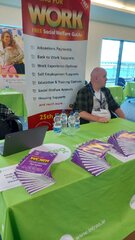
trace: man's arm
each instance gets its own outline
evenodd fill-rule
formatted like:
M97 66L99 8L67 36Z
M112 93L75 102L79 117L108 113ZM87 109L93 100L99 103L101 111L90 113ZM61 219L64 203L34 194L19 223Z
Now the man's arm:
M80 117L83 119L87 120L88 121L101 122L105 123L109 122L109 119L105 117L100 117L89 113L85 111L81 111L80 113Z
M111 111L115 113L116 113L117 116L121 118L125 118L125 116L123 112L120 108L120 106L114 99L109 89L108 88L104 88L104 92L108 103L108 106L111 113Z
M121 118L125 118L125 114L123 112L120 108L117 108L115 111L116 115Z

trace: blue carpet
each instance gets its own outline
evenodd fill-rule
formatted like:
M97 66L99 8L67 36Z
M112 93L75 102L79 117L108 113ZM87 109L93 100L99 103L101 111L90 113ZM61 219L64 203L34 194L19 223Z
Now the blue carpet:
M20 117L20 120L23 126L23 130L24 130L28 129L28 125L27 120L24 119L24 117Z
M127 119L131 121L134 121L135 123L135 98L130 98L126 99L121 105L121 108L125 114L126 118Z

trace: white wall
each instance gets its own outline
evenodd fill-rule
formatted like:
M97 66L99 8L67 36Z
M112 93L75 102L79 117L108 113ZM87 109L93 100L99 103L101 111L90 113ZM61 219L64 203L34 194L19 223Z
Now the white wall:
M86 69L86 80L89 80L89 76L92 69L100 65L100 59L102 40L104 38L110 38L128 40L135 41L135 28L126 27L118 25L114 25L110 24L97 22L91 21L89 27L89 35L87 49ZM110 49L110 53L108 52L109 55L113 49Z
M22 20L21 9L19 8L9 7L0 5L0 26L1 24L3 25L14 26L21 27L22 25Z

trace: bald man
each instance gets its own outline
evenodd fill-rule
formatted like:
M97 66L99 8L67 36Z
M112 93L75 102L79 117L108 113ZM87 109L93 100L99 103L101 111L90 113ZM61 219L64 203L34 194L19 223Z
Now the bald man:
M74 104L74 110L79 110L80 113L81 123L96 122L101 122L105 123L109 122L110 119L113 113L117 114L115 115L121 118L125 118L125 116L119 105L116 102L112 96L109 89L105 87L105 86L107 79L107 73L105 69L98 67L96 69L95 67L91 73L91 78L89 83L81 89L78 91L75 103Z

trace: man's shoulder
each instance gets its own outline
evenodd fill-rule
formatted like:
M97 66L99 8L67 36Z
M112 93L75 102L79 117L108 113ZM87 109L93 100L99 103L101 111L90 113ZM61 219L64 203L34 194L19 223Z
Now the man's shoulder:
M102 91L106 93L110 92L109 88L105 87L101 88L101 92Z
M86 86L84 86L78 90L79 93L84 92L88 91L87 90Z
M85 93L92 92L89 84L88 84L84 86L77 92L81 93Z

